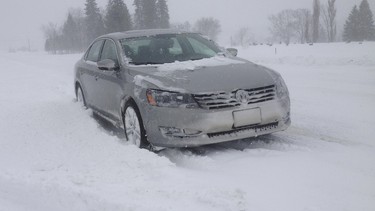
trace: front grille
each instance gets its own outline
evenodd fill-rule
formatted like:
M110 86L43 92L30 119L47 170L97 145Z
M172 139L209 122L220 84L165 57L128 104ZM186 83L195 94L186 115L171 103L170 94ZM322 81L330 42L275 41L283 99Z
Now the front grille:
M230 93L226 92L206 93L194 94L193 97L202 108L210 110L237 107L244 103L240 102L236 99L236 94L238 90L230 92ZM276 95L276 90L274 85L263 87L251 89L243 89L247 94L247 100L244 104L252 104L274 100Z
M261 132L270 131L268 130L276 129L279 125L278 121L273 123L263 125L253 126L236 129L229 131L215 133L211 133L207 134L209 138L216 138L226 136L235 137L242 134L241 133L251 132L249 131Z

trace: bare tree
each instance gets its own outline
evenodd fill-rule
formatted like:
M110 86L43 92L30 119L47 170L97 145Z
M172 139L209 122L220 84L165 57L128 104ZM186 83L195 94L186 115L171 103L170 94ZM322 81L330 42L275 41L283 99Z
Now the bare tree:
M213 40L216 41L220 32L221 32L221 26L219 20L218 20L211 17L207 18L202 18L200 19L195 23L194 30L195 31L199 32L209 37Z
M336 19L336 15L337 11L335 7L335 1L337 0L328 0L328 1L327 5L323 7L322 12L322 17L327 38L328 42L334 42L336 38L337 30Z
M271 26L270 30L274 38L279 39L281 39L284 43L288 45L296 33L296 25L297 27L296 20L295 11L293 10L284 10L282 11L276 15L272 15L269 17L270 23L271 21Z
M253 40L254 42L254 36L249 27L243 27L239 29L235 35L233 41L232 39L233 44L238 45L244 46L249 45Z
M172 23L170 27L174 29L180 30L183 31L190 32L191 30L191 25L189 21L185 21L184 23Z
M298 36L300 42L303 43L308 42L310 41L309 36L310 38L309 31L310 33L311 17L311 12L307 9L296 9L298 10L294 10L293 14L295 19L296 28L295 29Z
M310 11L309 10L307 14L305 14L305 41L308 43L310 43L312 39L311 31L312 21L312 15Z
M44 25L42 26L42 30L46 39L45 44L45 50L54 54L56 54L59 49L60 41L61 40L60 37L61 37L59 29L57 25L57 24L50 23L46 25Z
M319 38L320 20L320 14L321 10L320 5L320 1L318 0L314 0L313 6L313 10L312 27L312 40L313 42L317 42Z

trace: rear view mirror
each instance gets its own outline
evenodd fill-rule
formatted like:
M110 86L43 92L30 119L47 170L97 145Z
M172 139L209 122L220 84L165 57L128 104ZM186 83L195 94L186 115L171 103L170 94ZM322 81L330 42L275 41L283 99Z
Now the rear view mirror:
M238 50L234 48L227 48L227 50L226 48L227 52L229 52L232 56L236 57L238 53Z
M115 61L114 61L110 59L104 59L106 60L99 61L97 64L99 69L105 71L110 71L117 70L118 68L118 66Z

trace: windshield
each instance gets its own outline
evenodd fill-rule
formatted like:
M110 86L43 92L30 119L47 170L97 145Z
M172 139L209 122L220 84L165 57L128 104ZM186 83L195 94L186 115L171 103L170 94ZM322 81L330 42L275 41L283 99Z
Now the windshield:
M161 35L131 38L127 38L120 41L125 54L130 64L139 65L172 63L176 61L180 61L197 60L214 57L221 51L217 45L212 41L206 39L198 34L165 34Z

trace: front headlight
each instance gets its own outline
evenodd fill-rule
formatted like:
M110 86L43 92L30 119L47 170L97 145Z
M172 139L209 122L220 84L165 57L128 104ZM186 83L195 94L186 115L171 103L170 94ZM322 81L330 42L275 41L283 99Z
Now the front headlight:
M169 107L176 108L180 107L189 108L198 108L198 104L196 102L193 98L191 94L180 93L176 92L172 92L159 90L149 89L146 93L149 104L153 106L164 107Z
M276 82L276 89L277 95L279 98L283 98L289 96L289 93L286 85L283 79L281 78L283 77L278 77L277 81Z

